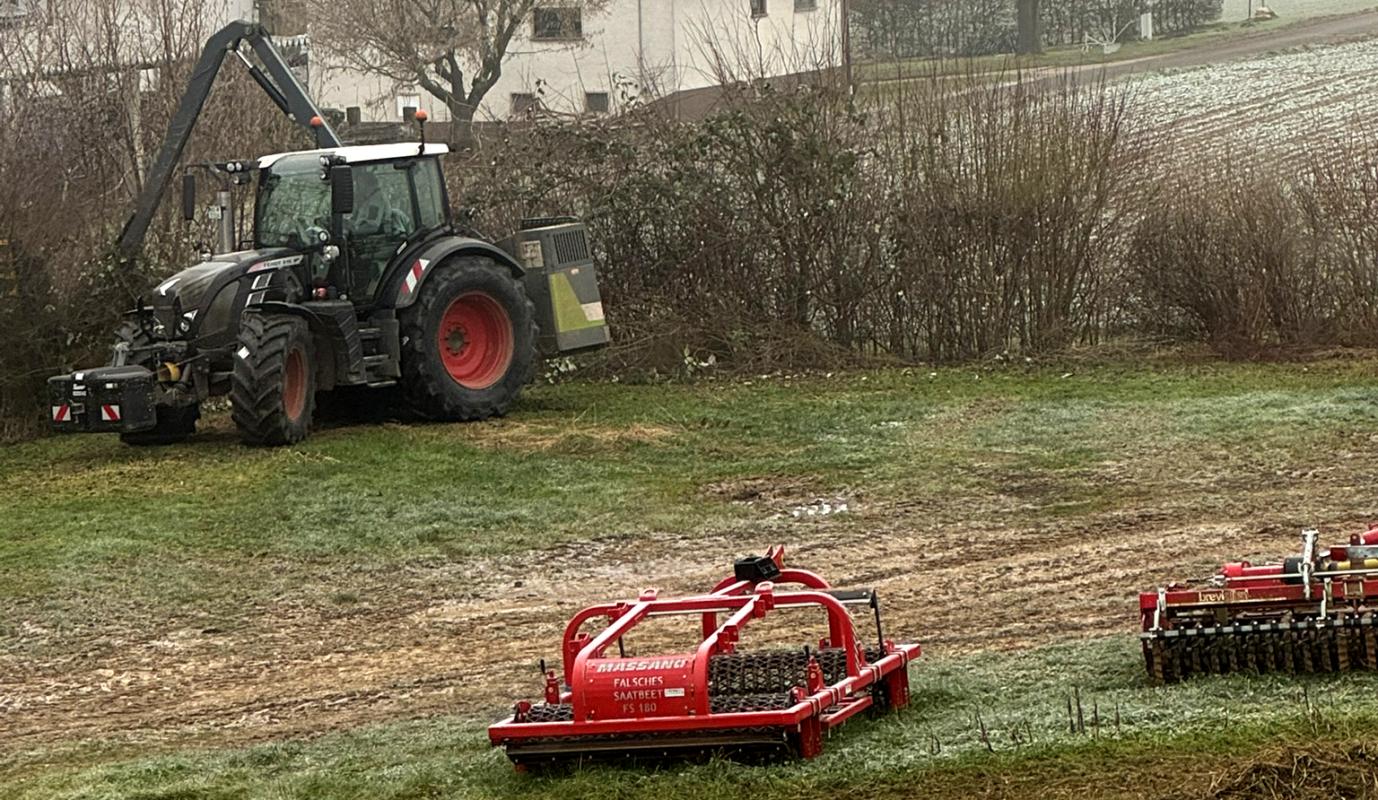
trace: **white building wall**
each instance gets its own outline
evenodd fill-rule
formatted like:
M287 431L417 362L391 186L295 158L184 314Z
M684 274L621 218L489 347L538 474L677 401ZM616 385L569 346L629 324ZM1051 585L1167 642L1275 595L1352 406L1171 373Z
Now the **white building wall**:
M364 121L400 121L400 113L396 107L398 96L406 94L420 95L420 104L438 121L448 120L448 116L442 103L422 91L395 87L392 82L378 77L359 73L343 67L322 48L312 45L310 57L308 87L317 104L323 108L344 109L353 106L361 107Z
M603 11L583 14L583 41L532 41L530 20L511 44L501 77L482 102L476 119L505 119L513 115L513 94L536 94L545 110L558 113L584 113L585 93L608 93L613 112L630 102L718 84L722 68L736 78L786 74L840 64L840 0L816 0L812 8L796 10L796 0L766 0L766 14L754 18L751 12L751 0L611 0ZM310 89L324 107L361 107L365 121L399 120L399 96L415 95L438 122L449 117L441 102L418 88L396 87L389 81L344 70L317 46L312 53Z
M752 16L750 0L612 0L605 12L584 16L585 43L532 42L528 34L514 43L500 79L483 103L484 116L502 118L512 114L511 94L541 91L543 107L554 112L582 113L585 92L609 92L616 109L624 94L648 99L679 91L720 84L720 77L742 78L786 74L840 64L840 0L816 0L811 9L795 10L795 0L766 0L765 15Z

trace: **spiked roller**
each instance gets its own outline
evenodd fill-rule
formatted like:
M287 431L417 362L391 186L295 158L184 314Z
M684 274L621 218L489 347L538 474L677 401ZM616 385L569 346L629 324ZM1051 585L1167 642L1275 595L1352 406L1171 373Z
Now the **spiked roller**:
M1320 549L1316 530L1303 531L1301 554L1273 564L1227 563L1204 586L1173 585L1140 594L1143 652L1148 673L1156 683L1172 682L1200 673L1226 673L1240 671L1334 672L1378 667L1378 631L1375 627L1375 613L1378 609L1378 524L1351 537L1348 544Z
M733 573L706 594L670 599L647 589L637 600L596 605L577 613L564 629L562 673L542 667L545 683L543 702L516 702L512 715L488 728L491 744L503 748L518 768L557 762L712 753L739 754L762 751L810 758L821 752L826 733L863 711L901 708L908 703L907 665L921 653L918 644L898 644L884 638L876 593L871 590L835 590L815 572L783 567L783 548L776 547L763 556L737 560ZM742 646L742 633L749 623L789 611L811 612L829 633L813 647L755 649ZM637 626L655 619L687 616L696 630L693 646L682 651L640 656L627 655L625 641ZM875 620L875 638L867 645L858 635L850 609L868 606Z

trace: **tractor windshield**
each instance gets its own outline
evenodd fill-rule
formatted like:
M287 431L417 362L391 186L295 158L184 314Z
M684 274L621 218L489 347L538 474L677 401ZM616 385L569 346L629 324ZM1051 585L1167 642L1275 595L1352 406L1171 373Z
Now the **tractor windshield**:
M286 246L300 248L306 246L309 240L307 232L309 228L329 229L330 219L330 187L328 182L322 179L319 159L313 156L288 156L280 159L261 175L256 210L256 229L257 247Z

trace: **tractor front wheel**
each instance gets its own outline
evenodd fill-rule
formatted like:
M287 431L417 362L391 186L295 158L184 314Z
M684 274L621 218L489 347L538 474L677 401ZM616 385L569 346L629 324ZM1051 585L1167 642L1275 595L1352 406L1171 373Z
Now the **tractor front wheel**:
M439 266L423 283L418 301L402 313L403 348L402 359L403 385L411 405L424 416L445 420L478 420L505 413L535 372L537 333L534 310L519 281L505 268L486 258L459 258Z
M306 321L294 316L247 313L242 318L232 378L231 394L232 416L244 443L254 445L279 446L298 442L306 437L310 429L315 401L315 367L312 340Z

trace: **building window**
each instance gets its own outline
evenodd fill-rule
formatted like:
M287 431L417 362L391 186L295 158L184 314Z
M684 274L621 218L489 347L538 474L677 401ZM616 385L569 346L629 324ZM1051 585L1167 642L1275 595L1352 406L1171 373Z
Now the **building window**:
M767 0L750 0L751 15L754 17L763 17L767 15Z
M582 39L582 28L581 9L577 7L547 7L533 9L533 24L532 39L537 41L566 40Z
M4 26L8 23L17 23L27 16L29 12L27 5L26 0L0 0L0 26Z
M529 114L535 111L540 107L539 102L535 95L531 93L512 93L510 96L510 111L511 115L520 115Z
M608 92L585 92L585 110L587 113L600 114L607 114L610 110L610 100Z
M817 9L817 0L794 0L794 10L797 12L802 12L813 11Z

